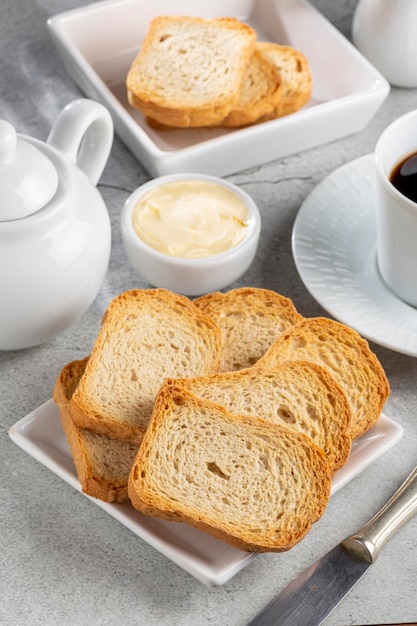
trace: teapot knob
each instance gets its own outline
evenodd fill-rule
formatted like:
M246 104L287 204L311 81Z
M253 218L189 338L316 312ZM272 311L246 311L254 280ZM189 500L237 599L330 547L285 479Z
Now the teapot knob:
M0 163L3 164L7 163L12 160L15 154L17 139L16 132L14 128L10 123L5 120L0 120Z

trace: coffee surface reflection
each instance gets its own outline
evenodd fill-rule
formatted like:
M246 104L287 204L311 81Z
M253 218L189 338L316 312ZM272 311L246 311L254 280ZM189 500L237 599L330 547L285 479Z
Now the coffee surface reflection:
M405 196L417 204L417 151L404 157L393 169L390 175L390 180L395 187Z

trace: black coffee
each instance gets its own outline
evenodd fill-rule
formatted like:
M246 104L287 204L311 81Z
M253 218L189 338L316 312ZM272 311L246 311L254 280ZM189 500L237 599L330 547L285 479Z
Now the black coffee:
M417 151L401 160L393 169L390 176L390 180L395 187L405 196L415 202L417 202Z

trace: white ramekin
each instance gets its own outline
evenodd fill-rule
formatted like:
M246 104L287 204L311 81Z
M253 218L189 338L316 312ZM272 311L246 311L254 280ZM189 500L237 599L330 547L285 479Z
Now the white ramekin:
M231 182L209 175L189 173L183 173L159 177L142 185L129 196L121 212L121 228L125 252L132 266L150 286L165 288L187 296L196 296L225 288L241 277L251 264L257 251L261 227L260 213L255 203L247 193ZM132 215L135 207L141 196L154 187L181 180L197 180L210 181L229 189L243 200L248 212L248 231L245 237L239 244L227 251L206 258L188 259L175 257L159 252L148 245L135 233L132 222Z

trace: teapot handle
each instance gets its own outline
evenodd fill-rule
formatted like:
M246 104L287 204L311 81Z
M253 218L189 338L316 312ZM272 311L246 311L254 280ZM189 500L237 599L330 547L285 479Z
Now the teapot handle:
M92 100L83 98L72 101L64 108L56 120L47 139L47 143L51 145L87 174L92 183L96 185L103 171L109 156L113 139L113 123L109 111L102 105Z

